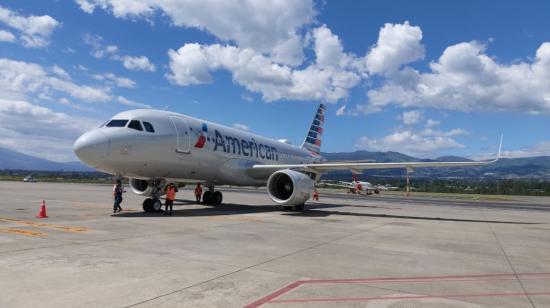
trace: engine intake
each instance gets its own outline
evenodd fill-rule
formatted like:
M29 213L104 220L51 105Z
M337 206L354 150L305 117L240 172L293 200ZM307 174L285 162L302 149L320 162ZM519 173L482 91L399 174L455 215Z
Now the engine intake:
M150 180L146 180L131 178L129 182L130 187L135 194L151 197L153 196L153 184L152 186ZM162 181L159 186L160 188L164 187L164 183L166 182ZM164 194L161 188L160 194Z
M287 169L285 170L280 170L273 173L268 179L267 186L268 193L271 199L277 204L285 206L291 206L302 205L309 199L314 188L314 181L307 175L303 173Z

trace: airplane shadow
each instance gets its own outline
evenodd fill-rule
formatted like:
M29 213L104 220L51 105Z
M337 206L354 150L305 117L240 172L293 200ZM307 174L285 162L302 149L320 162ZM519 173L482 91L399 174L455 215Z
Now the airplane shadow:
M433 217L383 214L363 213L333 210L336 208L350 207L349 206L324 203L325 204L315 203L306 205L306 210L299 212L284 210L280 207L275 205L247 205L228 203L216 206L203 206L199 208L183 208L179 206L196 205L196 201L178 200L174 204L173 217L198 217L238 215L274 212L281 212L281 215L303 217L316 217L345 216L366 217L392 219L419 220L454 222L486 223L505 224L513 224L528 225L543 224L545 223L533 222L507 221L491 220L465 219L455 218ZM124 212L111 215L118 218L131 218L164 216L163 212L154 213L138 212ZM380 208L376 206L361 206L361 208Z
M307 210L303 212L283 213L282 215L292 216L313 217L327 217L332 215L349 216L369 217L380 218L400 219L413 220L443 221L448 222L461 222L484 223L509 224L531 225L542 224L546 223L532 222L506 221L488 220L466 219L453 218L433 217L412 216L404 215L377 214L363 213L346 212L338 211L325 211Z

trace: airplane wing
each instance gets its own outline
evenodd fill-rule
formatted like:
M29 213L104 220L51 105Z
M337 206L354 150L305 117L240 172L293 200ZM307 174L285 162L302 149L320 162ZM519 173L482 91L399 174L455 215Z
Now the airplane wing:
M457 167L480 166L489 165L499 160L501 151L502 143L502 136L501 139L497 156L494 160L486 161L447 162L402 162L380 163L373 162L325 163L301 164L273 165L266 165L258 164L252 166L252 169L259 170L271 170L273 171L285 169L298 169L316 172L319 173L336 170L350 170L354 173L361 173L362 170L373 169L395 169L400 168L410 170L417 168L434 167Z

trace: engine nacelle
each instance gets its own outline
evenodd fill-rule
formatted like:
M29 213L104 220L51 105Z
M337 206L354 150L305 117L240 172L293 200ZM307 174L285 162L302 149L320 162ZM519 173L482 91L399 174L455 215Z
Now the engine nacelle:
M151 185L151 180L146 180L131 178L129 181L129 185L132 190L135 194L142 195L150 197L153 197L153 185ZM163 189L165 185L165 181L161 181L160 185L157 187L161 188L159 192L157 192L157 197L164 194L164 193Z
M314 188L314 181L307 175L303 173L287 169L285 170L280 170L273 173L269 178L267 184L267 190L270 197L277 204L285 206L295 206L304 204L309 199Z

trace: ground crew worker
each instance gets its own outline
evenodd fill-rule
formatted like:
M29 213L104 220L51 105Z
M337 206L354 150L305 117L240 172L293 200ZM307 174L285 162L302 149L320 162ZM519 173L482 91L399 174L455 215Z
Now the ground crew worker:
M319 194L316 188L315 188L313 192L313 200L317 200L318 202L319 198Z
M113 213L119 212L123 211L120 205L123 199L121 195L125 192L122 185L121 180L117 180L116 183L113 188L114 205L113 206Z
M203 191L201 186L200 183L198 183L195 189L194 194L195 192L196 202L199 203L200 203L202 194Z
M166 194L165 209L164 215L172 215L173 207L173 202L178 191L178 190L173 183L170 183L165 189ZM169 206L169 211L168 209Z

